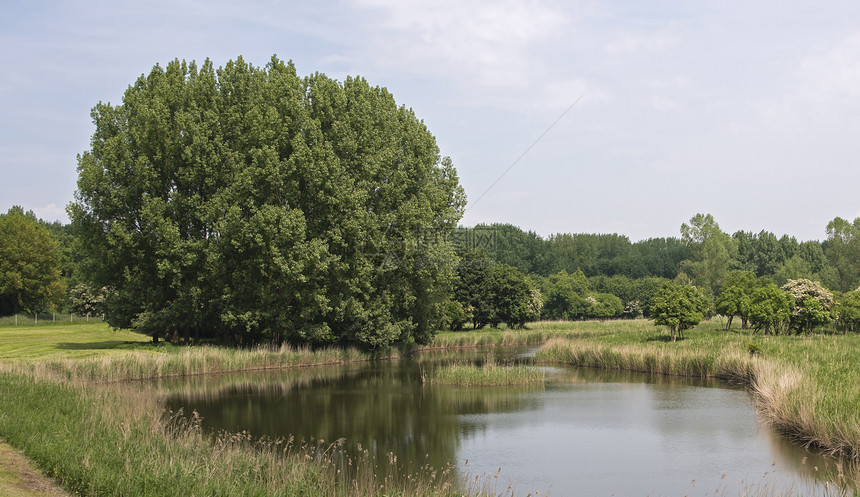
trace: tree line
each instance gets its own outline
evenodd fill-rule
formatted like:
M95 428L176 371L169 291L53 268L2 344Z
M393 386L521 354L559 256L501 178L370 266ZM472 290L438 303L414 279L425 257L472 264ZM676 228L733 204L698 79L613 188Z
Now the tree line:
M508 224L480 225L473 228L460 228L455 238L467 244L478 245L481 256L492 263L504 266L528 282L530 290L540 295L540 305L532 305L531 319L598 319L645 316L669 327L673 337L706 317L721 315L726 319L727 330L736 316L741 318L742 328L767 333L808 332L822 325L845 331L858 329L857 286L860 282L860 217L852 223L838 217L828 224L826 241L800 241L787 235L778 238L767 230L756 233L739 231L730 236L721 230L711 214L698 214L680 226L680 238L657 238L631 243L627 237L615 234L576 234L552 235L546 239ZM467 314L482 305L481 295L491 295L493 291L483 289L466 298L459 294L454 297ZM477 319L470 321L477 327L492 323ZM475 272L467 261L467 270L459 273ZM523 305L527 302L526 292L521 292ZM474 251L463 260L475 259Z
M826 241L802 241L768 232L725 234L711 215L698 214L682 225L679 236L634 242L619 234L558 234L544 238L508 224L458 227L466 199L450 158L442 157L432 134L412 110L398 104L387 90L356 77L337 81L318 73L300 78L292 64L273 57L265 67L256 67L239 58L219 68L176 60L140 76L124 93L121 104L100 103L91 111L95 129L90 148L79 156L76 200L67 207L72 224L46 223L16 207L0 217L0 314L60 309L103 314L110 325L148 333L156 340L200 340L234 344L279 343L355 345L372 349L398 343L428 343L437 329L507 325L516 328L536 319L605 319L642 316L676 321L679 333L688 319L670 315L666 291L694 287L697 296L676 290L699 314L735 316L767 332L781 332L790 318L764 323L757 316L765 295L794 281L810 281L835 291L827 312L844 309L836 322L849 323L846 305L860 282L860 217L852 223L837 217L827 225ZM805 329L823 324L810 318ZM729 297L744 294L739 304Z

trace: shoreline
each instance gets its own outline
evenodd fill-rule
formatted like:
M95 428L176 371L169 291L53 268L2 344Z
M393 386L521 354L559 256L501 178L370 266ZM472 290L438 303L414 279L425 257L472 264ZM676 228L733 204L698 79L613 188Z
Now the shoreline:
M186 454L179 466L188 467L180 478L190 493L215 485L222 490L241 491L230 479L231 472L217 470L236 461L268 467L251 486L261 495L294 495L277 489L275 482L290 486L278 474L301 472L300 487L313 480L316 495L335 495L343 489L331 467L303 462L307 452L279 453L252 440L215 441L223 446L220 454L213 454L212 442L205 440L195 426L176 427L160 413L139 413L140 405L152 402L146 394L123 391L122 384L126 382L186 376L347 364L375 360L371 354L354 350L259 349L241 350L190 346L158 354L150 350L130 351L95 358L0 361L0 383L22 396L0 400L0 433L48 474L64 482L67 490L160 495L152 492L136 493L136 478L149 479L142 467L166 477L178 471L157 461L165 447L173 447L177 454ZM647 320L624 322L539 323L527 330L494 330L440 334L429 347L417 347L410 352L468 349L512 345L544 345L534 359L543 364L573 365L655 374L721 379L748 389L756 400L756 413L780 433L850 459L859 457L860 435L851 445L852 434L860 433L860 422L850 416L839 418L817 408L821 395L797 401L817 389L816 378L797 373L789 360L776 353L798 347L801 356L816 347L816 340L766 339L762 354L752 357L741 346L750 336L720 333L708 329L691 333L689 338L676 344L663 343L660 332ZM96 452L113 450L113 444L132 452L143 446L139 459L126 455L127 477L106 474L119 462L103 458L93 466ZM451 480L420 483L409 491L437 495L459 495ZM389 492L406 491L393 482L380 482L365 473L360 495L377 495L374 485L385 484ZM39 433L69 432L67 444L44 440ZM42 398L71 398L67 407L41 402ZM193 468L207 468L216 483L201 480ZM846 481L853 488L860 487L860 474L852 470ZM50 411L61 408L73 414L59 421ZM478 495L483 490L472 483L464 487L469 495ZM38 418L27 427L15 426L18 418ZM394 348L391 354L375 357L381 361L399 358ZM90 439L106 437L115 439L106 446ZM839 358L838 364L848 364L851 354ZM821 369L820 357L809 366ZM840 337L825 339L841 346ZM826 358L836 349L832 348L820 353ZM81 452L70 446L79 444L87 448ZM13 428L17 435L5 437ZM19 414L9 419L11 410ZM353 480L349 488L359 485Z

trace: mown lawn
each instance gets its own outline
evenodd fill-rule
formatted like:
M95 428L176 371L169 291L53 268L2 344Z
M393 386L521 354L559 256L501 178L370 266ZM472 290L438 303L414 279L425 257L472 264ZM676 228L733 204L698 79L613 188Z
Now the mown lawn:
M120 353L133 349L140 349L139 345L152 341L149 336L126 330L115 331L106 324L100 322L94 323L50 324L42 326L0 326L0 361L14 361L53 358L73 359L95 357Z

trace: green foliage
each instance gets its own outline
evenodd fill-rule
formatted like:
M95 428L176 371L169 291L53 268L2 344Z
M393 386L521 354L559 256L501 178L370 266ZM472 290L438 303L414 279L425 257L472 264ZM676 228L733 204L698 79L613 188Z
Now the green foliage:
M757 344L753 342L746 342L745 346L751 357L761 353L761 349L758 344Z
M853 223L837 216L827 225L826 230L828 237L825 247L825 254L835 270L828 283L834 288L843 292L855 289L860 285L860 217L854 219Z
M522 328L526 322L535 320L540 317L542 302L541 295L532 280L515 267L499 263L495 263L488 259L483 251L470 251L464 251L457 272L457 276L454 286L455 299L461 304L466 314L471 316L474 328L478 329L488 325L496 327L503 322L512 328Z
M633 243L625 236L616 234L557 234L544 239L532 231L525 231L509 224L479 224L472 228L459 227L456 236L476 248L481 247L491 260L511 265L528 274L546 277L564 271L570 274L581 269L587 277L621 275L631 278L656 277L673 278L677 273L680 262L691 257L689 247L676 238L654 238Z
M763 230L757 234L750 232L739 231L731 235L738 247L737 256L738 266L753 273L756 277L773 276L786 259L786 255L781 246L780 242L773 233Z
M646 278L651 277L656 278L671 279L676 276L682 261L689 259L692 255L689 246L677 238L651 238L633 244L633 255L627 275L632 278Z
M510 328L522 328L526 322L537 319L539 315L535 315L535 307L533 301L533 286L527 277L520 271L514 267L503 264L495 264L490 271L483 290L487 301L491 307L489 322L495 327L501 322L505 322Z
M454 331L461 331L466 322L472 320L471 313L467 313L465 308L461 302L454 300L448 300L443 303L443 314L440 320L439 327L442 329L448 329Z
M682 224L681 229L682 240L691 248L692 258L681 263L681 270L689 276L694 285L701 287L705 296L710 299L719 292L730 269L734 264L737 251L737 244L730 236L720 230L719 226L711 215L697 214L690 219L690 225Z
M581 270L577 270L574 274L569 274L564 270L548 278L546 295L543 308L543 317L551 319L581 319L586 315L590 305L585 299L588 289L588 280Z
M734 271L726 277L725 286L715 302L715 311L727 317L726 330L728 331L735 315L740 316L742 320L742 329L746 329L748 324L751 301L750 294L757 285L755 276L752 272L746 271Z
M600 274L606 275L623 274L630 264L632 255L632 247L630 241L626 236L615 234L558 234L549 237L546 242L549 262L546 266L550 274L565 271L570 273L581 270L588 276Z
M472 228L460 228L464 237L485 235L486 249L493 261L503 263L515 267L525 274L546 274L549 257L545 248L546 242L536 233L532 231L524 231L518 227L508 224L479 224Z
M614 318L619 317L624 313L625 307L620 298L612 294L606 293L593 293L585 299L590 305L587 316L599 319Z
M764 334L780 334L787 331L791 318L791 314L794 307L794 302L790 294L782 290L770 281L757 284L749 293L749 301L748 314L750 323L755 331L764 330Z
M62 303L65 291L65 284L60 272L60 255L58 245L46 228L38 223L32 213L26 215L20 207L14 207L5 214L0 216L0 315L8 315L20 312L37 312L59 307Z
M208 59L201 67L176 60L141 77L125 92L121 106L99 103L92 114L96 129L90 149L79 157L76 202L69 208L74 227L87 252L91 285L109 288L105 314L112 326L133 327L157 337L167 333L216 337L224 342L252 343L257 342L349 343L374 348L397 342L429 342L449 292L456 260L448 238L460 217L466 200L450 160L441 158L434 138L411 110L397 105L385 88L373 87L361 78L346 78L342 84L321 74L299 78L293 65L273 58L265 68L257 68L239 58L216 70Z
M840 296L834 309L837 317L836 320L837 327L844 332L850 331L855 332L860 331L860 289L844 293Z
M683 338L683 331L696 325L702 320L707 306L704 296L698 288L692 286L666 282L655 295L651 313L655 325L662 326L669 328L672 341L675 342L677 338Z

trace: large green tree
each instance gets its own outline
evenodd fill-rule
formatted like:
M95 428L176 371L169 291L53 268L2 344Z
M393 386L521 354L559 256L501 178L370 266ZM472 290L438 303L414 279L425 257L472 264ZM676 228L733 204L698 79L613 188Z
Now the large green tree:
M70 212L75 230L85 243L92 285L108 289L105 310L109 323L121 327L133 326L158 338L164 336L213 335L226 342L292 341L310 343L348 343L374 348L397 342L429 342L449 293L456 260L448 236L461 216L466 199L450 160L441 157L433 136L411 110L397 104L390 93L357 77L338 82L318 73L301 79L293 66L274 57L266 67L256 67L239 58L216 70L208 59L203 65L174 61L139 78L125 93L121 105L98 104L92 112L95 129L91 149L79 156L78 191Z
M825 243L825 253L828 259L835 269L835 273L826 281L831 287L844 292L856 289L860 282L860 217L856 218L852 223L840 217L836 217L828 223L826 230L828 237Z
M21 312L37 312L54 308L60 304L64 296L65 284L60 271L60 254L58 245L46 228L38 223L32 213L25 214L21 208L16 206L0 217L0 316Z
M585 316L591 304L586 300L589 288L589 281L582 271L578 270L571 274L563 270L547 278L544 296L543 317L551 319L581 319Z

